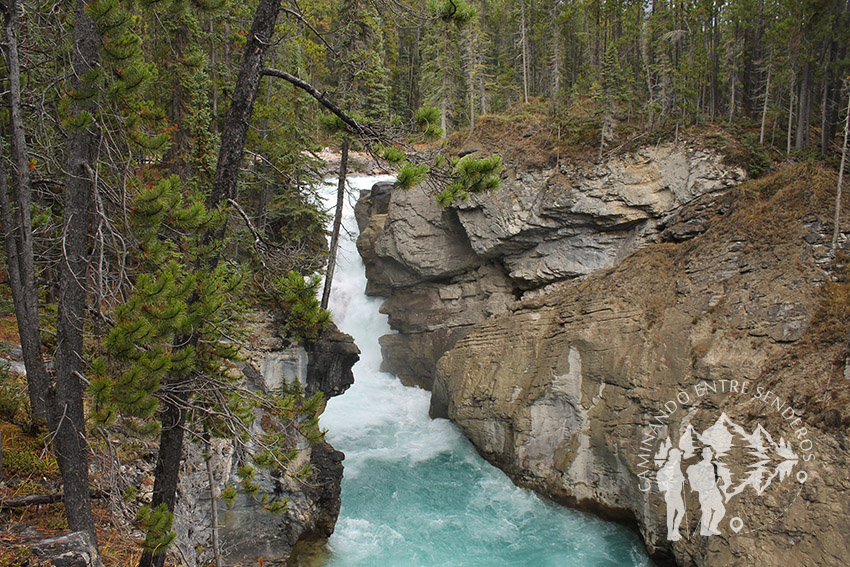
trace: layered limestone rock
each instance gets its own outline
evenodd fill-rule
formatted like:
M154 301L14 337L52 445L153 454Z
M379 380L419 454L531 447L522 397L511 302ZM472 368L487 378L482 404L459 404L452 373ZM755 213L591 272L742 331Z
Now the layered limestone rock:
M631 253L659 239L666 223L681 207L699 197L718 194L744 179L743 171L723 165L717 154L683 144L648 147L599 165L587 163L530 171L506 168L500 189L492 194L474 195L468 202L446 209L439 208L433 196L422 186L403 193L383 183L364 194L356 210L361 232L358 247L366 264L369 294L387 297L383 310L398 333L381 338L385 369L398 375L405 383L431 387L438 359L467 333L472 324L505 311L518 296L550 284L612 266Z
M559 501L597 511L635 524L658 563L697 566L850 565L850 483L846 442L850 380L846 341L847 317L843 305L847 284L823 284L835 278L827 246L831 233L830 210L835 177L818 169L800 167L709 200L699 200L669 220L665 243L651 245L623 260L619 265L551 288L510 306L505 313L477 324L441 359L433 390L432 412L453 419L483 454L517 481ZM713 535L704 535L703 514L718 521ZM678 529L672 523L678 494L684 514Z
M217 506L221 547L228 564L256 564L260 558L269 564L287 559L299 540L327 538L331 535L339 512L343 454L325 442L313 445L293 427L278 423L268 415L260 414L252 427L259 437L268 427L272 431L289 430L288 437L299 453L284 475L281 471L258 471L255 481L259 488L256 496L239 491L235 502L229 505L218 499ZM316 340L306 345L287 345L276 335L270 314L258 313L250 324L252 335L240 369L251 388L261 393L296 387L302 388L307 396L320 391L327 397L342 394L353 382L352 367L359 358L359 351L350 337L332 326L324 330ZM213 439L209 450L197 443L188 443L181 475L175 522L180 556L191 564L204 564L212 559L210 473L218 494L227 486L240 486L239 467L247 462L247 456L258 449L253 441L237 445L230 439ZM277 501L288 503L285 512L272 514L263 508ZM295 473L308 468L312 471L306 479Z

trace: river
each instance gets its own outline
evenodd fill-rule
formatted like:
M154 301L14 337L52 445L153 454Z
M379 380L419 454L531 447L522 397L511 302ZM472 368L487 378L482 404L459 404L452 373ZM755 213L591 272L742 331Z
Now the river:
M428 416L429 392L404 386L393 376L379 371L381 356L377 338L391 331L378 309L382 300L365 296L365 270L351 238L341 239L331 304L334 319L340 328L354 337L363 354L354 369L356 383L344 395L331 399L320 421L332 445L345 453L342 507L336 530L328 542L322 563L327 567L547 567L626 567L651 565L637 536L623 527L580 512L553 505L530 491L516 487L502 472L483 460L455 426L445 419L431 420ZM387 177L350 177L354 194ZM357 230L350 202L344 216L344 226L355 238Z

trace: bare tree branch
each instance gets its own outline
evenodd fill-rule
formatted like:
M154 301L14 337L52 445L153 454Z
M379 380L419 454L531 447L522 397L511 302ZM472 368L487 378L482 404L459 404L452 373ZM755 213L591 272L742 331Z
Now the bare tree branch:
M269 68L264 68L260 73L265 76L270 76L283 79L300 88L315 98L323 106L337 116L355 133L363 136L367 138L378 139L382 138L379 134L372 126L360 123L344 111L321 92L310 84L300 78L280 70Z

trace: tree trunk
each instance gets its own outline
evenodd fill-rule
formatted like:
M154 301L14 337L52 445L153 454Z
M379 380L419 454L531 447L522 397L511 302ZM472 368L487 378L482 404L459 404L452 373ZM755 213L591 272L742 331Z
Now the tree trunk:
M841 104L841 77L837 76L833 69L828 64L825 80L822 114L821 153L824 155L828 152L830 144L835 136L838 125L839 115L839 111ZM847 46L844 45L836 52L831 53L830 61L842 61L846 58ZM836 42L832 41L832 47L834 51L836 47Z
M833 256L835 255L840 229L840 215L842 192L842 185L846 161L848 145L848 135L850 135L850 97L848 97L848 105L847 116L845 120L844 135L844 139L838 179L834 218L834 227L831 248ZM847 85L850 86L850 81Z
M528 103L528 51L526 27L526 19L525 0L521 0L521 50L522 73L523 83L523 97L524 103Z
M794 105L795 92L794 85L794 79L792 79L791 86L789 90L788 124L787 125L787 135L786 154L790 154L792 145L792 130L794 111L793 113Z
M719 16L717 8L712 7L712 62L713 70L711 74L711 120L713 123L719 111L720 99L720 87L719 83L720 71L720 33Z
M475 125L476 103L476 84L475 80L478 73L476 41L477 34L476 30L469 28L464 32L463 39L463 53L464 65L467 77L466 78L467 94L469 109L469 127L470 131L474 130Z
M553 5L550 24L551 24L550 30L552 45L552 50L551 73L552 77L550 98L554 101L557 108L559 94L561 89L562 73L561 61L562 57L561 50L561 39L560 30L558 24L558 2Z
M71 529L87 531L96 543L89 491L87 450L81 380L82 360L82 334L85 305L86 268L85 257L88 245L88 206L91 188L91 164L95 142L88 132L71 132L68 139L67 170L64 209L65 221L62 241L63 259L59 268L61 293L59 306L56 385L53 389L42 357L34 263L34 254L31 218L32 192L21 104L20 69L17 48L18 20L17 5L14 1L9 4L6 27L12 162L16 211L9 200L4 170L0 172L0 207L4 224L10 283L12 289L33 408L36 415L47 419L64 486L66 516ZM75 13L73 67L75 75L72 82L77 89L81 86L79 78L96 64L99 46L97 34L93 24L84 11L84 2L78 0ZM92 102L74 104L73 110L82 110L81 106Z
M4 221L10 281L15 307L22 350L27 373L28 392L34 416L39 419L49 419L47 399L50 381L42 356L34 261L33 235L31 217L32 193L27 146L23 121L21 90L20 63L18 53L18 33L19 29L18 4L15 0L9 0L6 18L6 66L9 82L8 98L13 191L15 208L10 204L7 190L3 190L4 210Z
M93 191L93 169L97 148L97 138L90 130L70 131L67 142L66 175L62 245L63 255L60 265L60 288L57 329L56 376L54 395L55 426L53 430L55 451L64 484L64 503L71 530L89 532L93 542L97 541L91 509L88 482L88 460L83 401L83 388L81 379L83 368L83 332L86 303L87 275L87 257L89 245L90 207ZM72 86L76 91L88 88L80 79L98 65L99 38L93 22L86 13L84 0L77 0L75 12ZM85 100L71 104L73 112L95 112L94 101Z
M653 125L652 104L654 101L654 94L652 84L651 60L650 49L651 36L649 18L645 18L641 27L640 43L641 49L641 57L646 77L646 81L648 101L648 107L650 108L649 123L648 127L652 129Z
M186 412L185 408L188 402L188 386L178 384L171 395L163 401L162 428L160 436L160 442L154 474L154 483L151 504L151 510L164 503L170 512L174 510L176 502L176 495L183 450L184 428L186 417ZM163 567L167 555L163 553L155 555L147 551L142 554L139 563L139 567Z
M768 109L772 64L772 62L768 67L764 96L759 141L760 145L764 145L764 138L766 118Z
M335 267L342 221L345 197L347 167L349 148L349 143L346 138L342 143L336 207L333 224L329 258L324 288L321 303L321 309L327 309L329 301Z
M811 77L811 63L807 60L803 65L802 76L799 88L798 106L797 115L797 128L795 142L795 150L802 151L807 147L809 139L812 82Z
M446 138L448 135L448 118L447 118L449 102L448 87L448 71L444 69L442 74L440 102L442 138Z
M733 120L736 107L737 103L736 98L737 74L733 72L732 76L731 85L731 97L729 111L729 123Z
M210 488L212 548L216 567L223 567L223 562L220 545L216 487L215 478L212 466L212 455L209 435L205 432L204 440L206 444L206 448L204 456Z
M249 122L261 77L265 55L269 48L280 6L279 0L260 0L248 37L236 82L233 88L230 106L223 126L217 166L212 188L208 202L212 207L235 196L235 192L245 140Z

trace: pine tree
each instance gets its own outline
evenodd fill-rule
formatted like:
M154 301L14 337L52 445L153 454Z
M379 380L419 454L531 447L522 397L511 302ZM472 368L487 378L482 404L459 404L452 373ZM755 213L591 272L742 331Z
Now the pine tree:
M339 100L352 113L363 116L367 120L376 122L389 120L389 73L384 62L384 48L383 23L374 3L367 0L345 0L338 4L339 8L337 19L342 24L338 49L341 54L341 60L337 63L340 71L338 87L343 93Z
M478 16L473 6L462 0L452 2L440 0L430 0L426 6L430 19L425 30L423 53L424 68L423 73L423 90L426 103L439 109L441 120L440 126L444 136L460 122L465 109L463 81L463 62L461 48L463 38L462 30Z

